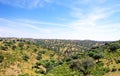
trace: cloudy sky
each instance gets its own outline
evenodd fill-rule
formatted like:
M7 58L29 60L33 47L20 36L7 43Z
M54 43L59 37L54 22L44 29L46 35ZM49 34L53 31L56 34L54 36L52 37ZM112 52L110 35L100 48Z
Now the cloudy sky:
M120 0L0 0L0 37L17 37L32 38L59 39L76 39L83 40L87 39L92 40L106 41L111 40L119 40L120 38Z

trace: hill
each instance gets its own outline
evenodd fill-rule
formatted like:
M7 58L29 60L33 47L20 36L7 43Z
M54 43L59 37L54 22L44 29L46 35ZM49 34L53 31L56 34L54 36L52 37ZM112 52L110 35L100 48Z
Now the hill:
M110 42L102 42L86 40L82 41L78 40L70 40L46 39L35 39L25 38L27 39L19 38L0 38L0 76L84 76L88 75L97 76L111 76L109 75L115 76L119 76L120 74L120 41Z

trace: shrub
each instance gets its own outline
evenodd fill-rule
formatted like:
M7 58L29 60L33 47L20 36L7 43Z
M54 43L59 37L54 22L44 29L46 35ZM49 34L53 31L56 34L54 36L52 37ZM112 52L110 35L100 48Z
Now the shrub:
M40 62L36 62L36 66L40 66L42 64Z
M96 54L92 57L96 60L97 59L99 63L99 59L100 59L104 56L101 54Z
M7 51L8 47L6 46L1 46L1 50L3 50Z
M41 69L39 72L42 74L45 74L45 71Z
M82 69L81 67L80 70L85 76L91 73L92 70L90 70L94 65L94 60L91 58L87 58L83 60L81 64Z
M35 73L40 74L45 74L46 72L44 70L40 69L36 69L35 72Z
M120 59L116 59L115 61L117 64L120 63Z
M111 52L112 51L113 52L120 48L120 45L116 43L112 43L114 44L111 44L109 48Z
M17 45L19 46L21 50L24 48L24 43L22 42Z
M117 70L120 71L120 68Z
M16 48L16 46L14 44L12 47L12 50L15 50Z
M37 52L37 49L36 48L32 51Z
M78 61L71 61L70 65L68 66L72 69L75 70L79 70L81 65L81 62L77 60Z
M41 51L38 53L44 54L45 54L45 53L44 49L43 51Z
M103 67L103 72L104 70L107 74L110 70L109 67L105 67L104 69Z
M88 51L88 55L91 57L93 57L95 53L95 52L90 51L89 53Z
M118 70L114 67L115 68L112 68L111 72L114 72Z
M21 58L23 58L23 60L28 61L29 57L30 56L25 55Z
M0 54L0 63L4 60L4 56Z
M62 65L63 63L63 61L59 60L58 63L58 65Z
M78 59L80 57L77 55L73 55L72 58L74 59Z
M53 63L50 61L44 61L42 65L46 68L46 72L47 72L54 68L54 63Z
M105 65L104 64L101 60L101 62L99 62L96 64L100 67Z
M72 59L73 58L69 57L64 60L67 62L68 62L72 60Z
M42 59L42 57L43 56L39 55L35 58L38 60Z

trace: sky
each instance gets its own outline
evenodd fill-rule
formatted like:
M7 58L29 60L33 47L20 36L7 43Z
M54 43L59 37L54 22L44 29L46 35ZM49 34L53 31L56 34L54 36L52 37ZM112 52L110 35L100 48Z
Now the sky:
M28 38L47 39L63 39L90 40L107 41L120 40L120 0L0 0L0 37L9 37Z

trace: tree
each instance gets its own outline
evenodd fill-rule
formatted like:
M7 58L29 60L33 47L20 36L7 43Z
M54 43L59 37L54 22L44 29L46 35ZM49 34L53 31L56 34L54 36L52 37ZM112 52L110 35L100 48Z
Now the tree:
M96 52L91 51L87 53L89 54L88 55L91 57L93 57L95 53Z
M112 50L112 52L115 51L120 48L120 45L116 43L112 43L114 44L111 44L109 48L111 52Z
M0 54L0 63L4 60L4 56Z
M90 74L91 70L91 69L94 65L94 60L91 58L87 58L82 61L80 70L84 75L85 76L89 74Z
M39 51L36 58L38 60L42 59L42 53Z
M79 70L81 65L81 62L78 60L74 61L71 62L69 67L74 70Z
M7 51L8 47L6 46L1 46L1 50L3 50Z
M23 60L28 61L29 57L30 56L25 55L21 58L23 58Z
M42 56L41 55L37 55L36 59L38 60L42 59Z
M98 53L94 54L93 58L96 60L97 58L98 60L99 63L99 59L100 59L104 56L101 54L96 54Z
M51 71L49 70L53 69L54 65L52 64L55 64L50 61L45 61L43 65L46 69L46 72Z
M81 61L77 60L72 62L71 61L70 68L74 70L78 70L78 71L83 73L84 76L85 76L91 73L91 70L90 70L94 65L94 60L91 58L87 58Z
M36 48L32 51L37 52L37 49Z
M17 45L19 46L21 50L24 48L24 43L21 42Z
M15 50L16 49L16 45L13 45L12 48L12 50Z

